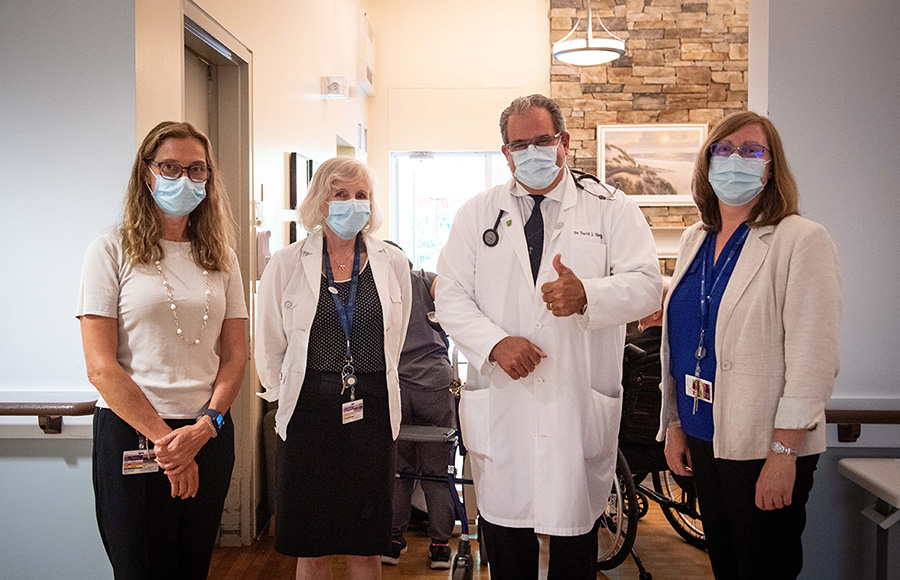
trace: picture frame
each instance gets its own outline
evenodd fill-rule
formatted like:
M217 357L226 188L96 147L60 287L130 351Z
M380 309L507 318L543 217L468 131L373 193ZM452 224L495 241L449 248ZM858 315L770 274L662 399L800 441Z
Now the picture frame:
M286 184L285 206L287 210L294 211L298 209L300 199L304 196L313 175L314 163L312 159L295 152L289 152L285 154L287 159L285 180ZM288 224L287 238L290 244L298 240L298 223L292 219Z
M602 182L612 185L616 185L640 205L693 205L690 185L696 157L706 138L707 124L645 124L623 125L597 125L598 163L598 175Z

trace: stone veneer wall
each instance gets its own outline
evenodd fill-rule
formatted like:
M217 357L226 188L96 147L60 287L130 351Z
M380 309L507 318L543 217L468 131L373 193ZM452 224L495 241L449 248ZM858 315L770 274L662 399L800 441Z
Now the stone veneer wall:
M568 131L571 135L569 166L597 174L597 124L706 123L711 127L729 113L747 109L748 31L749 0L592 0L595 36L606 35L596 21L598 16L609 30L626 41L626 55L611 63L589 67L570 66L555 60L551 62L551 97L558 102L567 118ZM581 19L577 34L584 35L587 13L585 0L550 0L551 43L559 40L570 31L577 18ZM700 220L694 206L653 206L641 208L652 227L683 227ZM675 259L661 260L661 269L671 272Z

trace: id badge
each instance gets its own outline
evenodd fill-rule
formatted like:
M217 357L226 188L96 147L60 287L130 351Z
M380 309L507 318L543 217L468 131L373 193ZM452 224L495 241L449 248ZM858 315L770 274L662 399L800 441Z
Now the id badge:
M159 466L156 462L156 453L154 449L144 450L129 450L123 452L123 456L122 475L132 475L150 473L154 473L159 470Z
M342 404L342 424L346 424L363 419L363 399L357 399Z
M708 403L712 403L712 390L713 384L712 382L693 375L685 374L685 394L693 399L703 401Z

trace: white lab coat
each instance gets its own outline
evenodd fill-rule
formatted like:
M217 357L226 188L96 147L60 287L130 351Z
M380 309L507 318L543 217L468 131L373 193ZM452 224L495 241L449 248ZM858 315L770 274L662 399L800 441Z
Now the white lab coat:
M514 179L475 196L459 210L438 263L436 315L470 362L460 407L462 434L472 464L479 509L487 521L504 526L534 528L536 532L567 537L587 533L606 507L614 476L621 407L621 366L626 324L660 309L662 283L652 234L637 205L620 191L614 201L602 200L579 189L566 169L558 218L546 238L537 283L533 283L522 220L512 188L518 187ZM540 285L558 279L551 260L557 253L583 282L588 302L586 314L556 318L541 299ZM488 358L493 346L507 336L524 336L548 355L527 378L514 381ZM506 211L498 227L500 242L491 248L482 242L482 233L493 225L501 208ZM582 181L593 192L609 195L598 183Z
M279 400L275 428L282 440L286 439L288 424L293 414L305 376L310 329L318 304L322 270L323 235L320 231L277 252L266 267L258 288L258 314L255 339L255 353L256 367L265 392L258 394L267 401ZM412 297L408 259L401 251L377 239L367 236L365 240L368 264L371 268L381 304L384 327L384 351L392 436L396 440L401 419L401 408L397 367L409 320Z

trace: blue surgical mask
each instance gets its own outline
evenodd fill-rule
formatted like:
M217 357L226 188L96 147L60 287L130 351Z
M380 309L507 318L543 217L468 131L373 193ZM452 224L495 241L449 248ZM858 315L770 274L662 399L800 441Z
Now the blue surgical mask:
M151 194L158 207L171 216L180 217L187 215L195 209L206 196L205 182L198 183L191 181L186 175L172 181L156 175L155 188L151 190Z
M728 157L711 157L708 176L710 184L719 200L723 203L730 206L741 206L753 200L764 188L762 181L767 161L759 159L752 159L744 158L735 153Z
M326 219L326 224L340 238L346 240L353 239L363 228L368 222L371 213L369 200L351 200L333 201L329 202L329 213Z
M561 166L557 165L557 156L558 146L543 146L529 145L525 150L511 152L515 167L515 178L532 189L541 190L551 185L561 170Z

